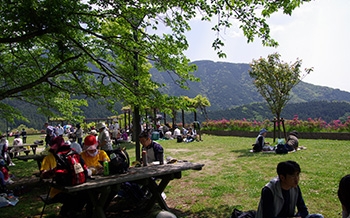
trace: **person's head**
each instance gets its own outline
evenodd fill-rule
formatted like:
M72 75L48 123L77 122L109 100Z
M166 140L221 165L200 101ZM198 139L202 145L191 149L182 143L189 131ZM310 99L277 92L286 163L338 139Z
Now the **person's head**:
M45 122L47 123L44 123L44 126L45 128L49 126L49 123Z
M338 190L338 197L342 205L344 211L345 209L346 211L347 212L345 213L350 214L350 174L349 174L345 176L340 180Z
M294 135L292 136L298 137L298 132L295 130L294 130L290 132L289 135Z
M55 152L61 147L65 144L64 138L62 136L58 136L54 138L50 141L49 145L50 147L50 151L51 149L54 153Z
M268 131L264 128L260 130L259 135L261 135L266 136L267 132Z
M295 187L298 185L299 179L299 175L301 171L299 164L294 161L289 160L289 161L280 162L277 166L277 172L279 179L280 179L282 188L286 189L287 190L290 188Z
M97 124L96 127L97 131L101 132L102 131L106 128L106 126L104 122L101 122Z
M98 152L97 147L98 143L95 136L93 135L87 135L84 139L84 148L86 151L88 155L92 156L96 156Z
M147 147L151 144L152 140L151 140L149 132L147 130L142 132L141 132L139 136L139 140L142 145L144 146L142 147Z

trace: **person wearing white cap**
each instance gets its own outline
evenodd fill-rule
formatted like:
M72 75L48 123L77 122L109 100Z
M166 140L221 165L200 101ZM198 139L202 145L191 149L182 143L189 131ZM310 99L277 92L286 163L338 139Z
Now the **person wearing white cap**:
M114 149L112 147L112 143L109 131L108 130L106 127L105 123L101 122L96 125L96 128L99 133L98 138L98 145L101 149L106 151Z

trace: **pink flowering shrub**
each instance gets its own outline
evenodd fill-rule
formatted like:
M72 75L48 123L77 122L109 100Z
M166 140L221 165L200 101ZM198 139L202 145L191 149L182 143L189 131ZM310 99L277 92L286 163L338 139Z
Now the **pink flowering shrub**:
M284 125L286 132L291 132L289 131L295 130L299 132L350 132L350 115L344 123L340 120L334 120L328 123L320 118L309 118L306 120L300 120L296 114L292 120L284 120ZM245 119L239 120L229 120L224 119L220 120L210 120L202 123L202 130L213 130L236 131L252 131L256 132L263 128L271 130L274 128L274 124L272 120L256 121L257 120L251 121ZM282 131L283 129L281 121L280 123L276 123L276 129L280 125Z

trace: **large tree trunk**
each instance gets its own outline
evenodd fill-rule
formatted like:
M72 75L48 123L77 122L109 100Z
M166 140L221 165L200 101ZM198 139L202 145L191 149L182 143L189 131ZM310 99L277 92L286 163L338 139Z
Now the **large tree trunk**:
M132 136L133 138L133 142L134 140L136 145L135 152L135 157L137 161L140 161L140 144L138 135L139 137L141 130L140 122L141 122L139 111L139 109L138 107L134 107L133 114L133 132Z

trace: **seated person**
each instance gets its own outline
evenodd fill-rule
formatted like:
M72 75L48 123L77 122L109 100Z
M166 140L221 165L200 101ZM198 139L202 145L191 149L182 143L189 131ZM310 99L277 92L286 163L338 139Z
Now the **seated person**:
M82 192L79 192L75 194L66 193L59 190L55 188L51 187L50 189L49 196L53 201L59 202L63 204L59 214L63 217L67 217L71 216L77 212L80 212L84 206L88 197L86 193ZM59 150L70 149L69 145L65 144L64 140L62 136L57 136L52 139L49 144L50 147L48 155L43 159L40 171L42 179L47 179L54 178L55 174L55 169L57 165L56 159L54 154L56 154Z
M13 147L10 151L10 153L13 153L13 156L16 157L22 149L21 146L23 146L23 142L22 139L21 139L19 134L16 134L13 142Z
M299 144L298 137L298 132L294 130L291 133L290 131L288 138L287 137L286 147L288 151L293 151L293 150L297 151L298 145Z
M95 136L91 135L87 135L84 140L84 151L80 154L89 170L91 170L92 175L102 174L103 172L103 167L101 163L100 162L107 160L109 163L110 159L107 154L104 150L97 149L98 143Z
M305 204L299 185L299 178L301 170L299 164L294 161L287 161L281 162L277 165L277 172L278 176L273 179L262 189L260 201L257 212L256 218L296 217L306 218L307 217L319 218L323 218L323 216L319 214L313 214L309 215L308 209ZM297 212L294 210L297 209Z
M265 150L263 151L273 150L273 147L271 146L267 146L270 144L267 142L265 142L265 138L267 134L267 130L264 128L262 129L261 129L258 136L257 136L255 144L253 144L253 151L255 152L259 152Z
M15 183L11 180L9 172L9 168L8 168L6 163L4 159L0 156L0 193L5 193L7 190L6 185L11 184Z
M8 166L15 166L15 164L13 163L11 158L9 154L8 155L8 150L9 142L6 138L5 136L0 136L0 156L2 156Z
M77 144L76 137L72 135L69 136L69 141L67 141L67 144L69 144L71 148L75 150L76 152L80 154L82 151L82 147L78 142Z
M350 174L348 174L341 179L339 183L338 193L338 197L341 203L342 207L342 218L350 218Z
M186 135L185 143L186 142L194 142L192 141L197 140L197 135L195 130L194 130L190 127Z
M142 149L146 151L147 153L147 163L151 163L155 161L159 161L161 165L162 164L164 163L164 151L162 146L158 143L152 140L151 139L149 132L146 130L139 135L140 144L141 142L142 146Z

